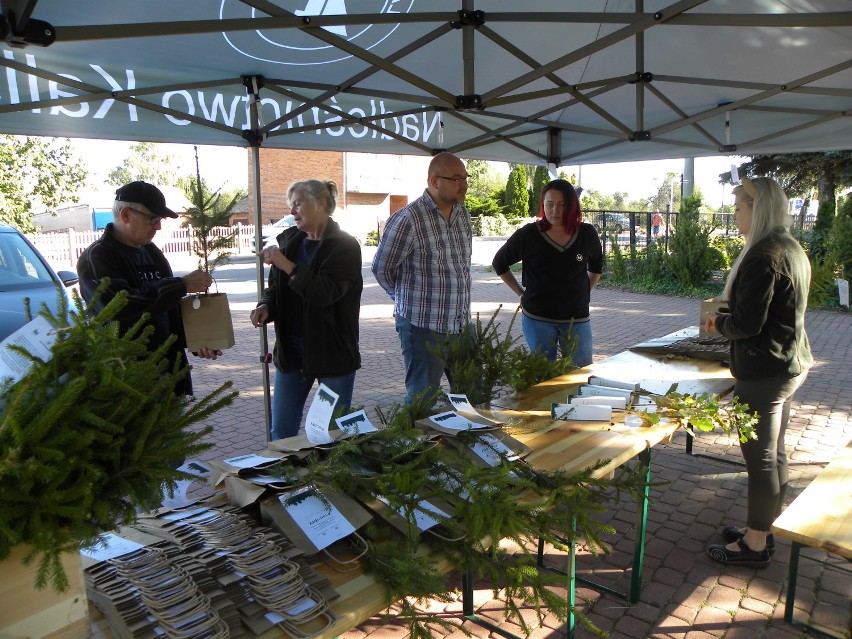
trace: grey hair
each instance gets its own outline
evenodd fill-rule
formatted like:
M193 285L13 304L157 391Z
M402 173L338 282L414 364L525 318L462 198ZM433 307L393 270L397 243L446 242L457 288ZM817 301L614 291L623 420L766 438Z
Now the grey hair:
M287 194L288 200L292 200L292 196L295 191L298 191L315 205L322 199L326 199L326 214L332 215L336 207L336 202L338 195L338 189L336 183L330 180L323 180L310 179L295 182L288 187Z
M132 208L140 206L139 204L135 203L126 202L126 201L115 200L113 203L112 212L114 222L118 222L120 219L120 213L123 208L127 207Z
M735 196L739 196L741 200L752 206L752 216L751 227L746 237L742 251L733 265L727 279L724 294L726 299L730 298L731 287L738 271L739 266L750 249L757 243L779 227L790 229L792 219L788 211L789 202L786 194L779 184L773 179L768 177L757 177L750 180L754 187L754 196L750 195L743 185L736 186L732 191Z

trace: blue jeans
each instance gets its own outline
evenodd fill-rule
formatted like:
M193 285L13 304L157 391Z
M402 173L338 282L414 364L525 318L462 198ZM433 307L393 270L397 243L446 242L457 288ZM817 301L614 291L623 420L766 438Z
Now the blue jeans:
M593 344L591 322L574 323L570 322L549 322L530 318L522 314L522 332L530 350L543 352L549 361L556 360L557 346L563 357L569 354L571 359L577 367L587 366L593 362ZM573 341L577 343L572 354L571 347Z
M410 405L416 396L426 391L433 392L440 388L442 374L447 373L449 380L449 374L446 368L446 358L434 349L442 350L447 338L447 334L439 333L426 328L417 327L405 318L395 315L396 329L400 340L405 370L406 403Z
M336 405L335 412L341 407L349 408L351 404L356 371L337 377L321 377L317 379L304 377L300 370L286 372L282 372L276 369L274 379L274 392L272 400L272 415L271 436L272 440L295 436L299 433L306 399L315 381L322 383L340 396Z

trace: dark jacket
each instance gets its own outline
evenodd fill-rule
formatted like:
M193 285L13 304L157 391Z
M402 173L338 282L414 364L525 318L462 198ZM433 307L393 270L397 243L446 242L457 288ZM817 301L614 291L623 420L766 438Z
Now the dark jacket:
M810 279L810 263L800 244L786 230L779 228L757 243L750 249L739 266L733 283L729 302L730 314L718 316L716 326L720 333L731 340L731 372L736 379L759 379L777 377L793 377L808 370L814 363L804 325Z
M170 265L160 249L155 244L149 244L137 249L121 243L115 235L114 225L110 223L106 227L102 236L85 249L78 260L77 268L82 296L90 304L95 291L105 277L110 278L110 286L94 307L98 312L120 291L127 291L127 303L119 312L117 318L122 334L136 323L144 313L164 313L167 327L154 333L148 343L149 352L160 347L172 333L178 337L169 350L169 362L180 361L184 366L188 365L185 350L186 344L179 304L180 299L188 293L183 278L174 276ZM142 278L132 257L136 251L145 251L155 266L154 278ZM177 393L192 394L191 377L187 371L187 375L176 389Z
M359 347L359 323L360 301L363 286L361 252L357 240L341 230L334 220L330 219L315 253L307 266L298 266L291 276L273 266L270 272L268 285L259 304L266 304L269 309L269 320L274 322L276 338L273 360L279 370L289 372L295 368L286 358L282 347L288 334L293 330L292 315L294 308L301 308L301 325L303 349L301 370L306 377L335 377L351 373L361 367ZM299 247L306 234L296 227L291 227L277 237L279 247L290 260L295 262Z

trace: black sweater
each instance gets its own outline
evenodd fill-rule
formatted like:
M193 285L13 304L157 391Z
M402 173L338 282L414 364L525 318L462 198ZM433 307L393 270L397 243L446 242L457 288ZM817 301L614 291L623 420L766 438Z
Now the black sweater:
M603 266L603 256L600 240L592 225L582 222L566 246L560 247L550 240L536 223L530 223L516 231L497 252L492 263L497 274L501 275L509 270L510 265L523 261L522 284L526 288L521 300L522 310L531 317L555 322L585 320L589 319L590 287L588 272L601 274Z

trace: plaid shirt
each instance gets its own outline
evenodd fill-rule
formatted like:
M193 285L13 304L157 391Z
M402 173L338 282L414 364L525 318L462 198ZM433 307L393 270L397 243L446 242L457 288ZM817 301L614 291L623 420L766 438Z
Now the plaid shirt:
M470 311L472 232L470 217L462 204L457 204L452 208L449 224L445 220L426 190L422 196L391 216L386 226L372 263L372 271L378 283L394 301L394 314L407 319L416 326L442 333L459 333L468 322Z

